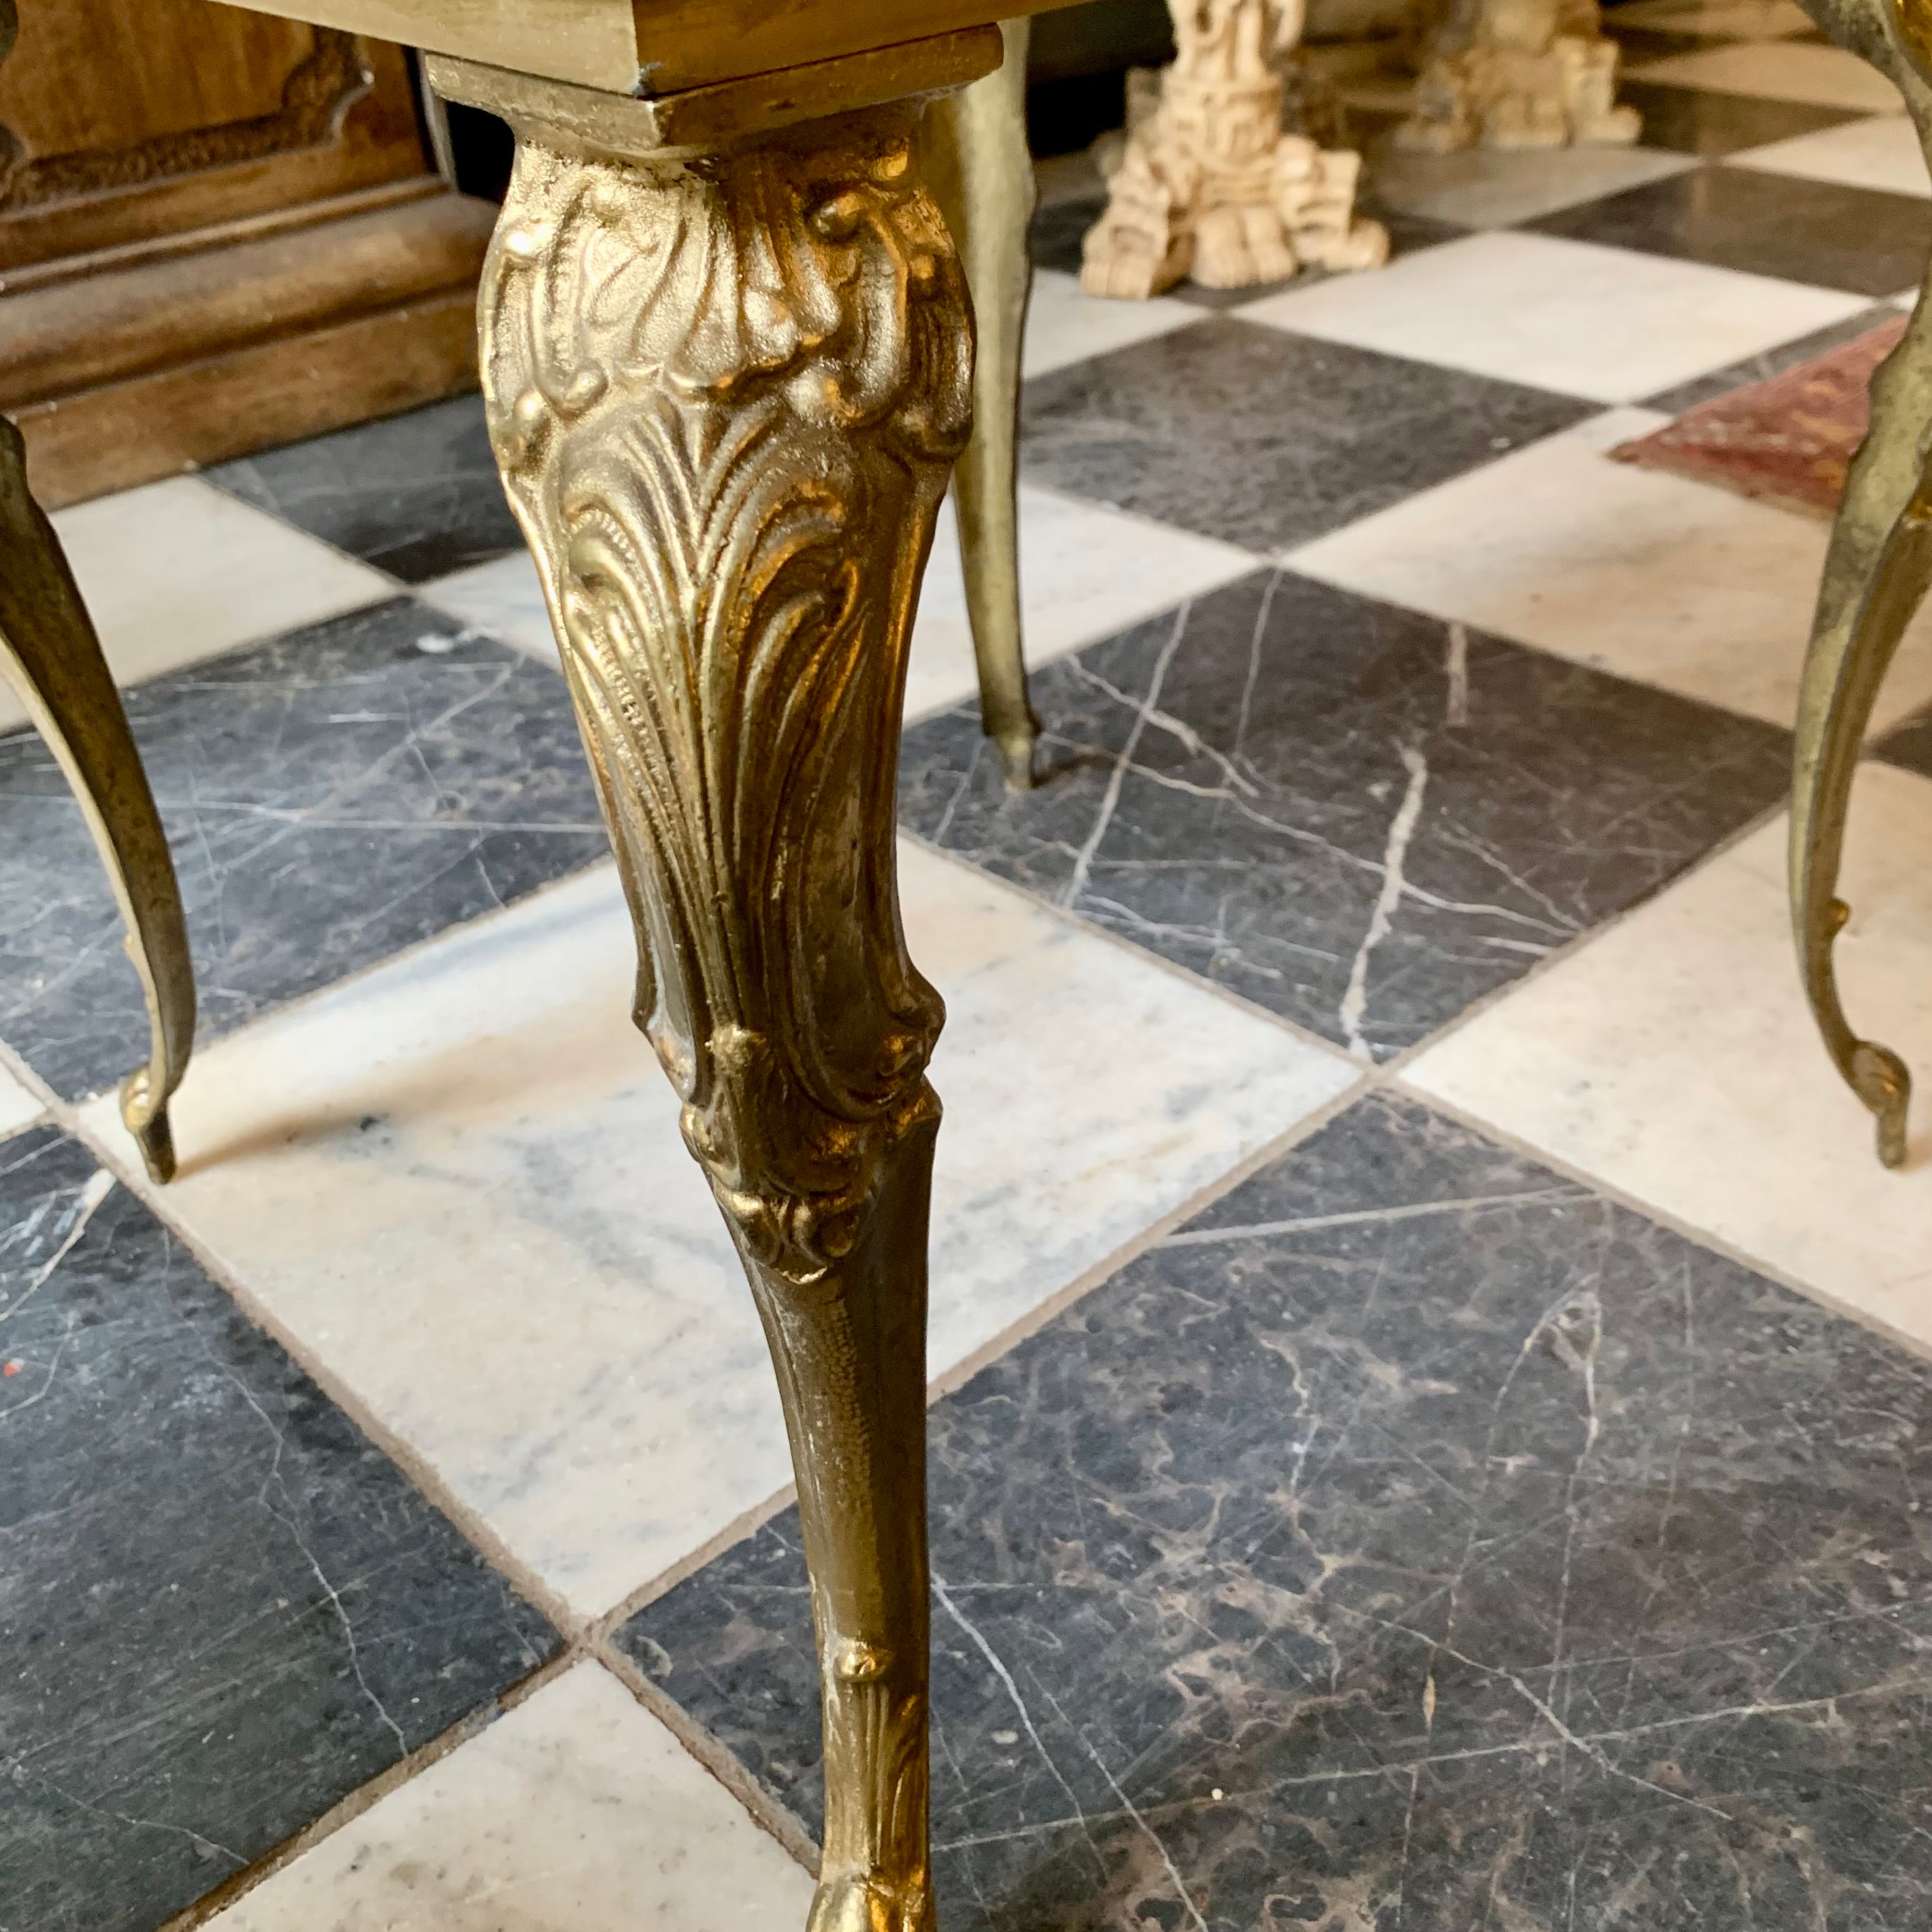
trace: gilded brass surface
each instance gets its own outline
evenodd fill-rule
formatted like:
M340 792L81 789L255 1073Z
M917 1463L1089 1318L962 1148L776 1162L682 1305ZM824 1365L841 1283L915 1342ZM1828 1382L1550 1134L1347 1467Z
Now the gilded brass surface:
M1910 1084L1907 1068L1891 1048L1858 1036L1844 1012L1836 980L1832 947L1850 914L1836 889L1859 750L1876 696L1904 632L1932 580L1932 454L1921 457L1932 417L1932 304L1922 298L1900 343L1873 379L1870 430L1850 469L1832 538L1802 676L1794 746L1794 783L1789 863L1794 932L1805 990L1827 1048L1842 1076L1874 1116L1879 1158L1889 1167L1904 1164ZM1924 20L1926 0L1898 0L1896 11L1875 0L1806 0L1809 10L1832 35L1868 60L1901 88L1924 146L1932 128L1932 95L1904 25L1907 8Z
M976 339L974 435L957 468L955 494L968 610L978 672L983 729L998 746L1008 783L1019 789L1031 785L1039 722L1028 701L1020 598L1016 488L1020 370L1026 314L1032 278L1028 237L1036 192L1025 125L1025 77L1030 21L1024 18L1002 22L1006 60L997 71L933 104L928 121L931 185L962 256L974 307Z
M909 109L850 116L694 158L559 152L530 114L479 299L484 386L499 466L538 566L635 920L641 954L634 1014L680 1095L684 1140L704 1170L744 1262L772 1352L788 1420L812 1583L824 1701L826 1826L815 1932L928 1932L924 1354L928 1181L940 1106L924 1074L944 1010L907 955L897 904L893 824L898 731L910 622L938 502L970 427L972 336L964 274L917 170Z
M121 1112L154 1180L170 1180L176 1166L167 1105L184 1071L193 1042L196 1010L192 965L178 890L164 831L112 676L55 532L27 490L22 441L12 422L0 417L0 668L59 763L82 808L122 913L128 950L141 981L152 1027L149 1060L123 1083ZM0 17L0 53L10 37Z

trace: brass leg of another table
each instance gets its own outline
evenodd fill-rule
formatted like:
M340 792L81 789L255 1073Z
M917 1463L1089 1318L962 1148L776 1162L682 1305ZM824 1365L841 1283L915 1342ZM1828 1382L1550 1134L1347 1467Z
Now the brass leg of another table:
M196 1010L193 970L178 887L163 829L112 678L56 533L27 490L22 441L13 423L0 417L0 673L17 693L80 801L122 914L128 950L142 986L151 1025L150 1058L122 1084L122 1114L156 1181L171 1179L176 1163L167 1104L184 1073L192 1047Z
M1932 455L1921 452L1932 416L1932 304L1922 299L1904 338L1872 382L1871 429L1850 471L1832 539L1802 682L1796 740L1789 868L1794 928L1805 989L1828 1050L1840 1073L1875 1116L1879 1159L1888 1166L1904 1163L1910 1081L1906 1066L1889 1048L1858 1037L1845 1014L1836 981L1832 947L1850 914L1836 891L1850 796L1862 742L1876 696L1904 632L1932 582Z
M1002 22L1005 62L996 72L933 105L928 122L932 189L962 254L974 305L977 337L973 437L958 466L955 491L968 610L978 668L983 730L998 746L1008 782L1018 789L1030 786L1039 724L1028 700L1020 604L1016 493L1020 366L1031 271L1028 243L1036 190L1025 128L1025 76L1030 21L1023 19Z
M580 126L550 146L542 124L527 123L481 295L482 371L492 436L507 490L536 556L640 940L636 1016L682 1100L682 1124L741 1253L776 1364L796 1474L823 1680L826 1821L816 1932L929 1932L924 1334L929 1175L940 1109L924 1073L944 1010L907 955L896 896L894 836L896 743L910 619L939 502L970 424L971 326L964 278L935 206L919 182L910 112L884 109L682 159L584 158Z

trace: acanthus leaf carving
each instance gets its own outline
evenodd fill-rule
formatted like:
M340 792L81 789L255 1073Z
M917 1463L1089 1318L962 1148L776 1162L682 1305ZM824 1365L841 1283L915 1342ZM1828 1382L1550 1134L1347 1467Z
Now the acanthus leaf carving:
M524 138L481 301L484 392L506 485L537 557L643 941L637 1014L682 1098L683 1134L750 1258L801 1287L818 1282L859 1240L887 1150L938 1109L923 1074L944 1010L905 951L892 864L897 732L910 618L936 505L970 426L970 342L961 272L934 207L916 179L902 119L844 121L829 145L804 136L686 160L584 158Z

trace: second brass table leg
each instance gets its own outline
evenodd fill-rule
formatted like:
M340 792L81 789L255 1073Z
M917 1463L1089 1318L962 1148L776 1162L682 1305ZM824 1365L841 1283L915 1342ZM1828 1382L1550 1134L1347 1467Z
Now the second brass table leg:
M929 1932L924 1340L929 1175L940 1109L924 1073L944 1010L907 955L897 902L894 840L897 738L910 620L939 502L970 424L971 322L964 278L936 207L919 182L910 110L848 115L716 152L628 157L586 140L592 103L556 136L536 112L519 124L518 159L480 296L482 372L492 437L508 492L536 558L640 940L636 1016L682 1100L682 1124L741 1254L776 1364L796 1476L823 1682L826 1817L815 1932Z
M933 105L929 121L932 186L964 257L976 322L974 435L958 466L955 494L968 604L979 676L983 730L998 746L1008 783L1019 789L1030 786L1039 724L1028 699L1019 589L1016 490L1020 370L1031 274L1028 243L1036 190L1025 127L1025 82L1030 20L1003 22L1005 62L996 72Z
M196 1014L193 969L178 886L163 827L113 679L56 533L27 490L22 441L12 422L0 417L0 674L15 689L80 803L122 915L128 952L141 982L151 1025L149 1059L122 1084L121 1111L153 1179L171 1179L176 1163L167 1106L191 1053Z
M1932 453L1924 447L1932 418L1932 296L1922 296L1901 340L1873 378L1870 429L1850 469L1832 538L1800 686L1788 868L1794 932L1805 992L1833 1063L1874 1117L1878 1156L1888 1167L1904 1164L1911 1082L1907 1067L1891 1048L1858 1036L1844 1012L1834 971L1834 944L1850 913L1836 893L1847 816L1859 754L1875 701L1903 635L1932 582ZM1887 36L1905 20L1836 0L1816 0L1813 8L1828 30L1871 60L1902 89L1923 142L1932 120L1932 99L1917 68Z

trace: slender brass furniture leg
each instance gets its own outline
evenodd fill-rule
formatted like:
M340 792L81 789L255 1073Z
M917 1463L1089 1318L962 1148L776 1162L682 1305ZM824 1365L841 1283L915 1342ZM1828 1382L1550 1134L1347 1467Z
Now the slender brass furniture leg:
M1905 1065L1890 1048L1858 1036L1844 1013L1836 980L1832 947L1850 914L1836 893L1851 789L1872 707L1902 636L1932 581L1932 452L1923 448L1932 419L1932 299L1922 296L1903 339L1873 380L1870 431L1852 466L1833 532L1802 680L1794 748L1794 784L1789 862L1794 931L1806 994L1834 1064L1875 1118L1878 1157L1888 1167L1904 1164L1911 1079ZM1924 142L1932 115L1932 93L1888 34L1885 8L1847 0L1822 0L1812 8L1829 31L1865 56L1902 88Z
M123 1082L120 1108L152 1178L165 1183L176 1166L167 1103L183 1076L192 1047L196 1010L192 967L178 887L164 832L112 677L54 530L28 491L22 441L12 422L0 417L0 669L60 764L82 807L122 911L128 952L142 983L152 1027L149 1060Z
M517 165L479 296L484 393L504 484L537 560L641 942L635 1015L681 1098L684 1140L704 1170L744 1262L776 1362L796 1474L824 1690L826 1825L814 1932L929 1932L924 1340L929 1178L940 1106L924 1073L944 1010L907 955L896 897L894 830L897 737L910 621L938 505L970 423L971 324L964 276L916 166L912 109L894 105L678 152L647 139L668 109L433 61L438 88L506 113L519 134ZM982 72L998 57L997 34L962 35ZM729 124L728 88L698 124Z
M962 92L935 102L928 120L932 188L960 248L974 305L977 337L973 436L957 467L955 494L969 616L977 662L983 729L998 745L1008 784L1022 790L1032 784L1038 723L1028 695L1019 590L1016 484L1021 357L1032 272L1028 242L1036 193L1025 126L1025 76L1030 21L1024 18L1001 23L1006 58L1000 69Z

